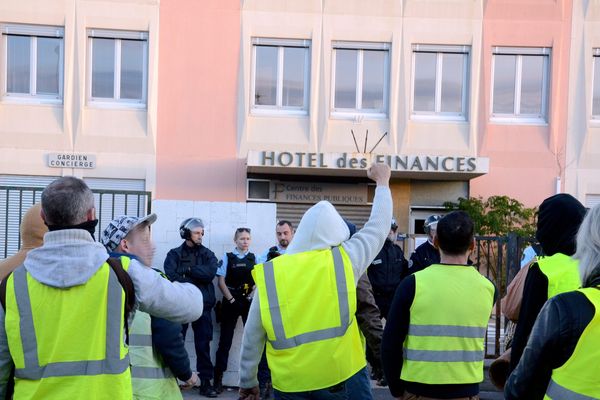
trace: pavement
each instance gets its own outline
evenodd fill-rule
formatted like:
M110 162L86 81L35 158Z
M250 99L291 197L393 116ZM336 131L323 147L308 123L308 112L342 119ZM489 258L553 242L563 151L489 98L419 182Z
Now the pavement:
M503 394L494 387L489 380L488 373L489 366L492 360L486 359L484 363L484 376L485 380L480 384L480 400L504 400ZM381 387L377 385L375 381L371 382L373 396L374 400L394 400L387 387ZM190 361L192 368L196 365L196 361L193 338L193 332L190 326L186 336L186 348L190 357ZM239 347L243 327L240 320L236 329L236 334L230 354L239 354ZM238 399L238 389L231 387L217 397L221 399ZM206 397L200 396L197 389L190 389L182 392L184 399L205 399ZM211 348L212 357L214 360L215 346L218 343L220 324L213 323L214 331L213 342ZM226 372L224 379L224 385L233 384L237 383L237 373L233 374ZM488 336L488 346L491 346L496 338ZM230 366L233 364L236 368L235 356L232 364L230 359ZM489 329L490 332L494 332L494 329Z
M480 400L503 400L504 398L502 393L497 391L492 385L485 382L481 386L482 391L480 393ZM383 388L376 385L374 380L372 382L372 391L374 400L391 400L395 399L391 395L387 387ZM238 388L226 388L228 389L218 396L219 399L238 399ZM205 399L205 397L199 395L197 389L195 390L187 390L182 392L184 399Z

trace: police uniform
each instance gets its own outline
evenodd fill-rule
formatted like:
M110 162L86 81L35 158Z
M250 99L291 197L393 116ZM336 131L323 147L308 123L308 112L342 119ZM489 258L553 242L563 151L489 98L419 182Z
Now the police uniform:
M217 272L217 275L225 277L225 283L234 299L233 304L224 298L221 310L221 329L218 349L216 354L215 369L215 375L222 374L227 368L228 356L238 318L241 317L244 324L247 318L250 306L250 301L249 296L254 286L254 282L251 273L256 261L255 254L248 252L242 254L234 248L234 251L225 254L222 265Z

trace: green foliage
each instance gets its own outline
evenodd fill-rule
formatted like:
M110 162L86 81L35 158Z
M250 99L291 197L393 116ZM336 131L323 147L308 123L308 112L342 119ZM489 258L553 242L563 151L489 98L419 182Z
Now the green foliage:
M519 236L528 237L533 236L535 232L535 217L537 210L536 208L528 208L518 201L507 196L492 196L485 200L481 197L459 198L457 203L451 202L443 203L447 210L462 210L468 213L474 221L475 229L476 234L490 236L503 236L511 232L516 232Z

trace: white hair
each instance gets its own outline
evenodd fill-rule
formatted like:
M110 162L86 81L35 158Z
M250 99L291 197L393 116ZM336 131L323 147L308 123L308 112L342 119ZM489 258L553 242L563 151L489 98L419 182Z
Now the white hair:
M574 258L579 260L579 267L581 279L584 288L590 285L589 280L595 276L600 274L600 204L589 210L580 226L577 236L576 251Z

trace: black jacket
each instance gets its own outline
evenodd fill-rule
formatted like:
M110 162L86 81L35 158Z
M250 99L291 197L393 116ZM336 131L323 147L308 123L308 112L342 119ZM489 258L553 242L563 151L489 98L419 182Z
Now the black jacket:
M438 250L428 241L419 245L411 255L409 265L408 273L412 274L419 271L424 269L430 265L434 264L438 264L440 261L440 255Z
M510 400L524 399L531 400L543 399L553 370L563 365L572 355L579 339L585 329L592 320L595 314L595 308L585 295L577 291L573 291L557 295L546 302L536 321L518 366L509 377L505 387L505 399ZM590 287L600 285L600 273L590 283Z
M400 284L395 294L383 334L381 348L383 369L392 395L399 398L405 390L417 395L435 398L455 398L475 396L479 393L479 384L425 384L400 380L403 356L403 345L408 332L410 321L410 309L414 299L416 286L414 275L409 275ZM494 291L494 303L497 299L497 289Z
M382 248L367 270L368 277L376 297L380 294L386 294L392 297L401 280L407 275L408 267L408 263L401 248L390 240L386 239Z
M213 252L202 245L190 247L184 242L181 246L170 250L167 255L164 264L164 269L166 274L172 281L192 283L199 288L203 295L204 309L209 311L215 304L216 300L214 286L212 282L215 277L218 266L218 261Z

